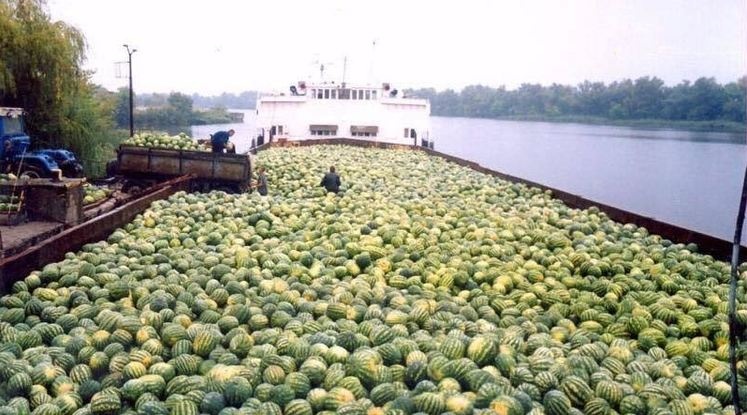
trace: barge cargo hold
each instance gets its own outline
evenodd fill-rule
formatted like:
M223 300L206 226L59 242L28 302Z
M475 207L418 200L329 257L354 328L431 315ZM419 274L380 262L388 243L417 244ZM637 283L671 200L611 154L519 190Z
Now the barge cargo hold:
M26 276L0 298L0 360L6 359L10 368L0 371L11 389L1 398L58 412L56 404L78 414L127 414L133 408L182 413L366 414L409 413L597 414L729 413L726 308L728 265L634 225L616 223L597 209L573 209L541 189L504 180L420 151L328 146L263 149L259 159L270 174L270 196L181 192L159 201L116 232ZM318 178L334 163L344 178L339 194L327 193ZM43 384L58 395L63 382L70 392L39 402ZM740 297L738 320L747 326L747 303ZM735 374L747 385L744 360Z
M0 289L9 287L12 283L21 279L32 270L42 268L45 264L62 259L65 252L75 251L84 244L101 239L145 210L153 201L161 199L181 190L189 191L194 189L193 180L188 175L163 183L153 188L152 192L140 197L100 217L88 217L86 222L65 231L62 225L50 223L33 224L36 230L24 242L24 246L35 245L24 251L12 250L13 255L0 259ZM287 141L267 143L257 147L257 151L278 147L290 146L341 145L389 149L412 149L430 154L483 173L517 183L521 183L551 192L553 196L572 208L585 209L595 206L617 222L635 224L672 241L697 244L699 252L727 261L731 258L732 244L727 241L610 206L598 203L577 195L488 169L476 163L438 152L420 145L406 145L356 139L332 138L322 139ZM153 157L165 151L132 148L128 148L123 152L125 165L137 172L146 171L153 163ZM250 167L242 161L236 161L238 170L229 172L232 176L245 174L245 169ZM175 174L183 170L183 166L166 163L167 173ZM140 166L141 160L132 165L131 156L145 157L146 166ZM747 247L741 246L740 257L747 258ZM204 173L209 177L216 174L216 170L210 169Z
M433 149L418 145L405 145L359 139L337 138L317 139L286 141L267 143L257 148L257 151L275 147L293 146L342 145L373 148L394 149L412 149L436 156L480 172L516 183L520 183L546 191L550 191L554 197L564 202L569 207L580 209L586 209L596 207L614 221L622 223L630 223L646 228L652 233L660 235L668 240L684 243L692 243L698 246L698 251L724 261L729 261L731 257L733 244L728 241L712 236L621 209L591 200L578 195L487 168L477 163L439 152ZM747 246L741 246L740 253L740 258L747 258Z

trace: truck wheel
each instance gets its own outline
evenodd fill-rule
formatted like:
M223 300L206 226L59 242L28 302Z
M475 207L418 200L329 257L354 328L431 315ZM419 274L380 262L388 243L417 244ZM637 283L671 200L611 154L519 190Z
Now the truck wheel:
M36 166L24 164L21 168L19 177L26 175L30 178L41 178L45 176L42 170Z
M60 165L61 170L64 177L72 178L76 178L83 177L83 166L79 163L65 163Z
M228 194L232 194L236 193L236 189L234 187L226 185L219 185L221 186L217 186L213 187L213 190L217 191L221 191Z
M118 164L119 164L117 159L113 159L113 160L108 161L106 165L106 173L107 177L113 177L117 174L118 170Z

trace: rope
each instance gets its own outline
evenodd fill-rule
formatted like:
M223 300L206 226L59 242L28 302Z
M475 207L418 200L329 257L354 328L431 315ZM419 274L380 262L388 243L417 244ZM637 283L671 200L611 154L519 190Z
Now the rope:
M740 203L736 224L731 263L731 273L729 297L729 355L731 375L731 390L732 400L735 410L735 415L742 415L741 404L739 394L737 374L737 362L736 351L738 343L738 324L736 318L736 299L737 281L739 277L738 270L741 239L745 216L745 207L747 204L747 169L746 167Z

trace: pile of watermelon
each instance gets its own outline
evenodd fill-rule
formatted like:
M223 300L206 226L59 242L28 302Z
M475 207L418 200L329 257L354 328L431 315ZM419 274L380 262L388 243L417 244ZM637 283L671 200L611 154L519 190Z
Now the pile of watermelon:
M696 246L673 243L633 225L616 223L596 209L572 210L546 192L494 178L416 151L321 146L263 151L257 159L267 170L270 196L180 193L158 202L124 228L20 280L0 302L0 415L140 414L144 415L333 414L648 414L696 415L732 413L729 388L727 302L729 265L697 252ZM342 177L342 192L328 195L318 183L333 163ZM743 264L738 299L740 330L747 321ZM738 376L745 394L747 363L740 359Z
M89 205L98 202L107 198L113 193L112 189L106 186L99 186L87 183L86 182L83 187L84 191L83 205Z
M122 142L125 145L129 145L141 147L157 148L178 150L195 151L210 151L210 149L200 144L194 139L190 137L185 133L180 133L176 135L172 136L165 133L157 132L142 132L134 135Z
M16 213L21 210L22 206L21 200L19 196L13 195L0 195L0 214Z

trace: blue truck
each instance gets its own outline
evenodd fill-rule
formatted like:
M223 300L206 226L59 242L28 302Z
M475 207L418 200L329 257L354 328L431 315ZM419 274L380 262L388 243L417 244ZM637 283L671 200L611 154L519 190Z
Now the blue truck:
M27 176L31 178L46 178L62 176L69 177L83 177L83 169L73 153L63 149L51 149L29 150L31 141L25 130L23 118L25 112L20 108L0 107L0 173L11 173L21 176Z

